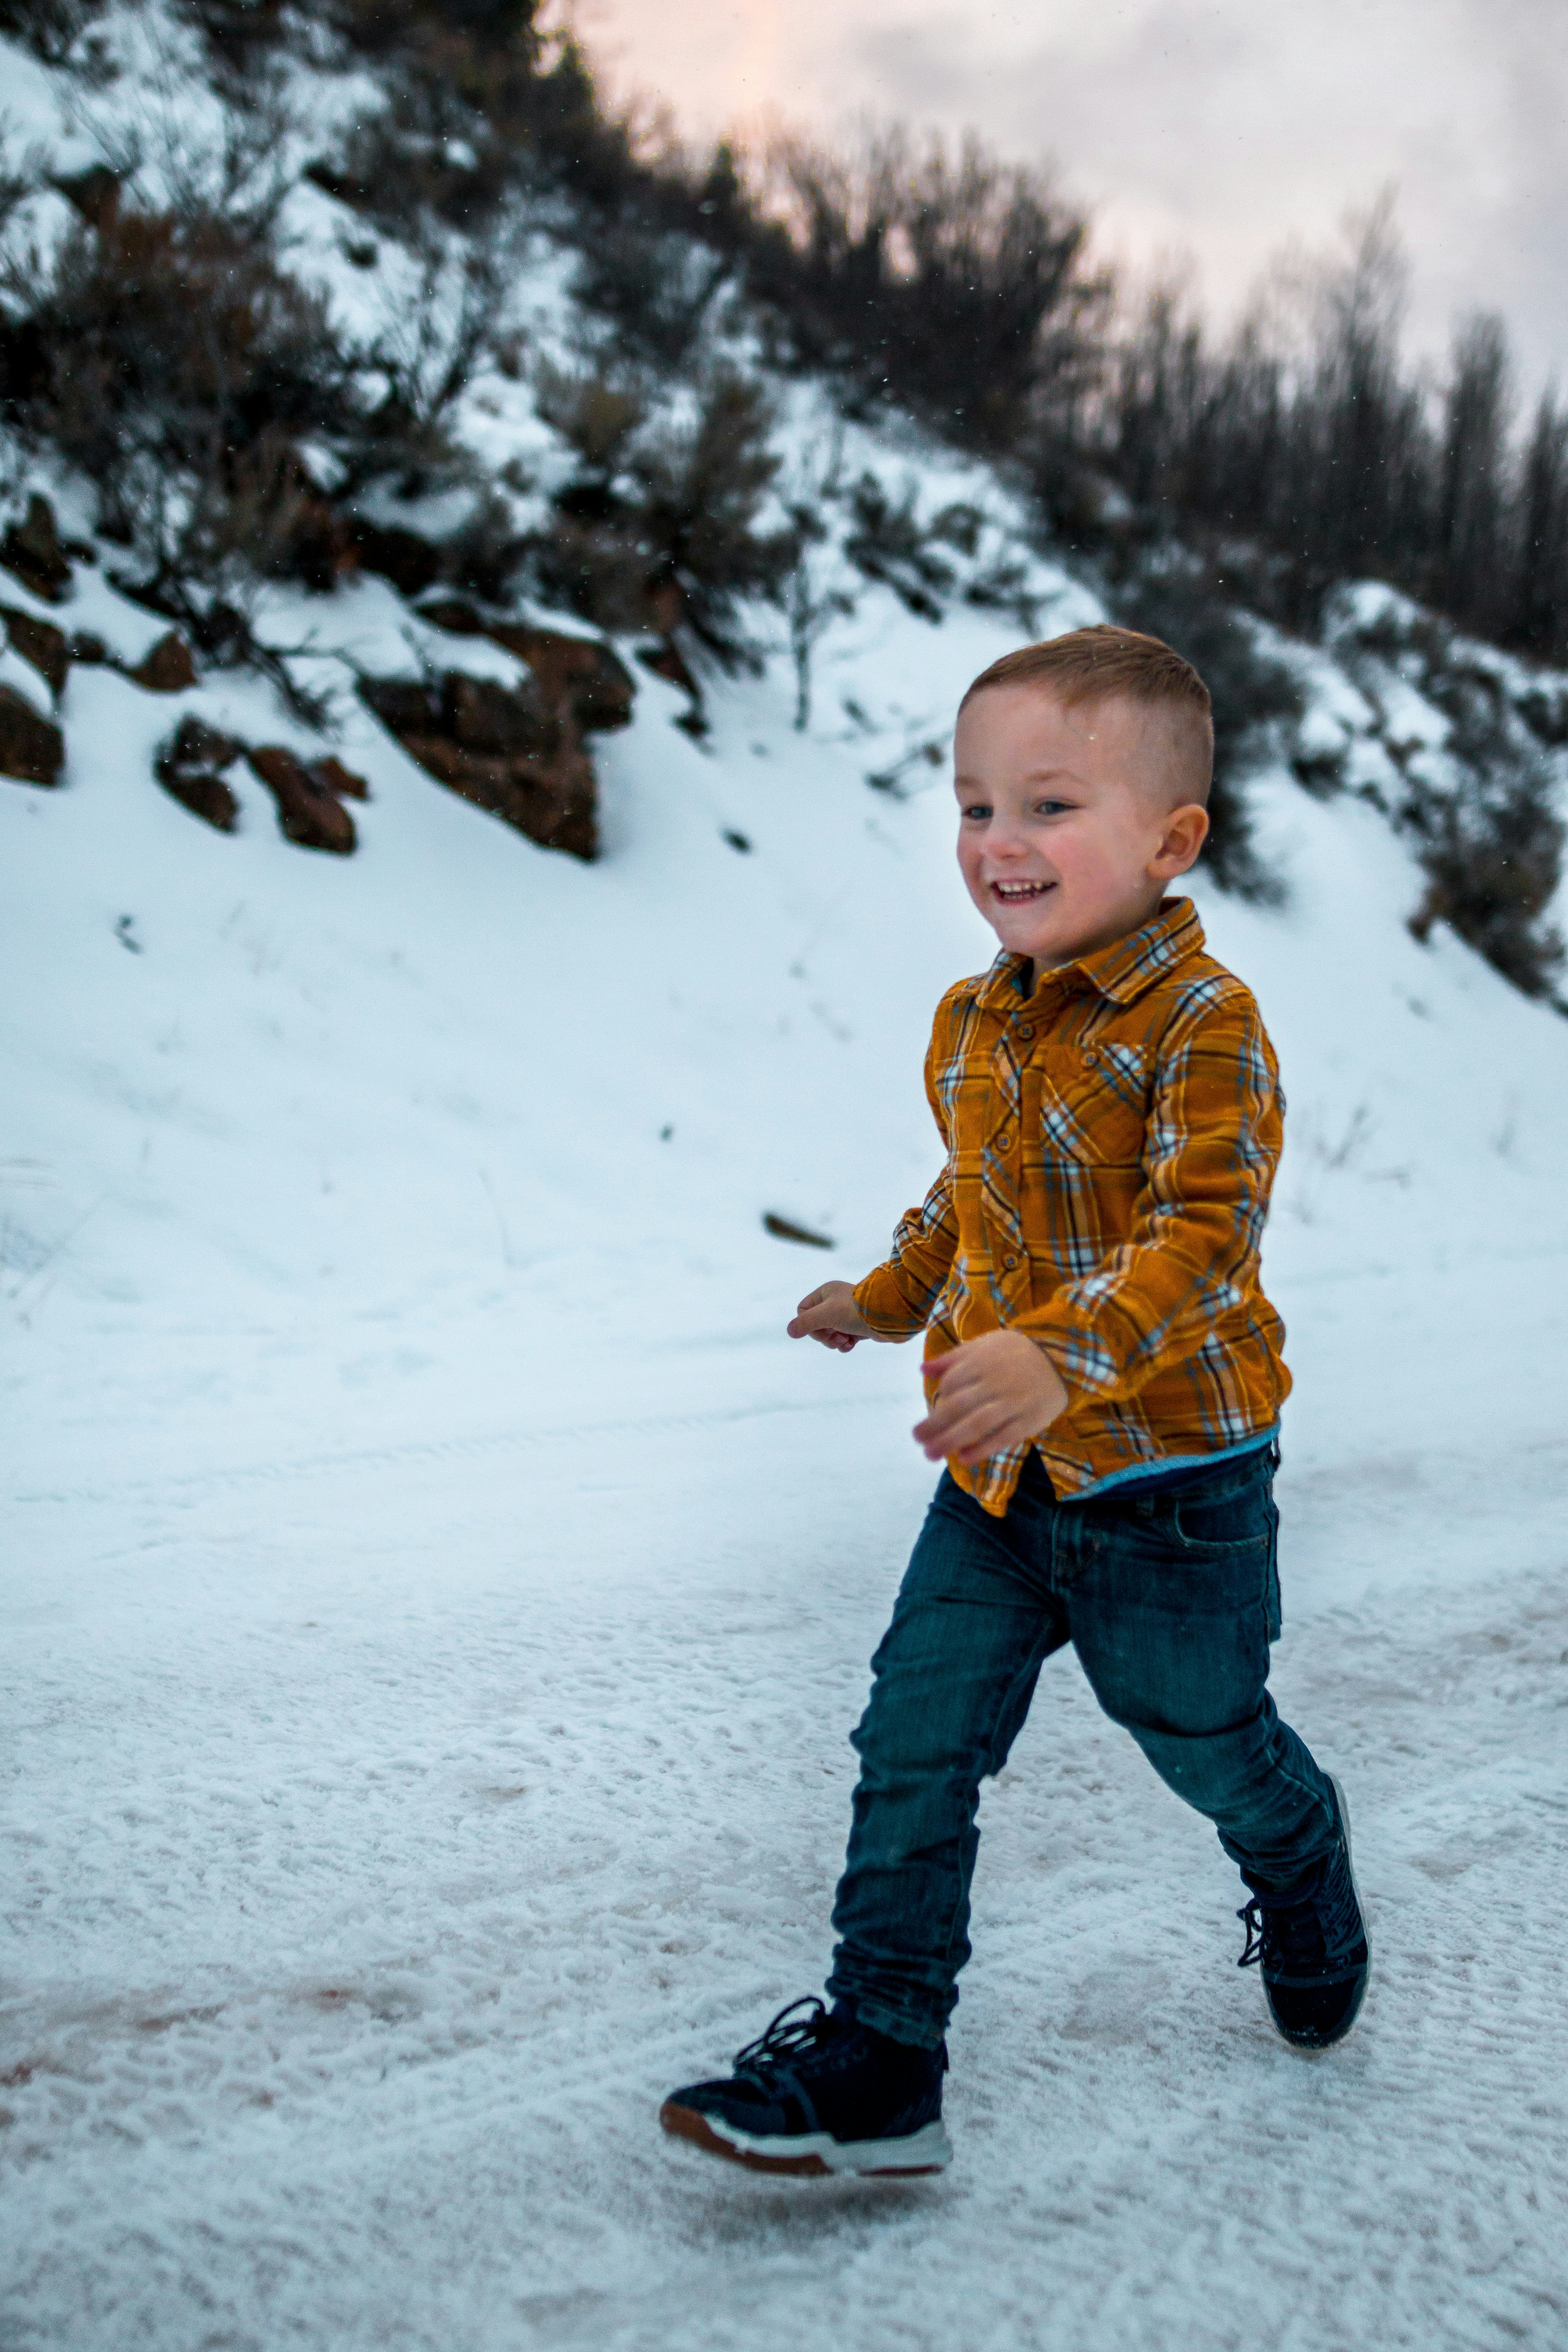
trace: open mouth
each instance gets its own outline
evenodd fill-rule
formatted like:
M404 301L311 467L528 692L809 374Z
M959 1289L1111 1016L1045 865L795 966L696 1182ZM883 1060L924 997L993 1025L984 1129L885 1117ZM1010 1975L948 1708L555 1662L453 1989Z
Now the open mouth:
M993 894L1005 904L1023 904L1043 897L1056 887L1055 882L1016 879L1008 881L994 881L989 885Z

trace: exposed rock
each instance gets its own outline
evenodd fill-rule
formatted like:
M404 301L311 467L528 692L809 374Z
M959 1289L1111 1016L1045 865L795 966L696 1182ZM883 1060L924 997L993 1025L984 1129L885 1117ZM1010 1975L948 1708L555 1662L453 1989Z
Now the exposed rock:
M453 635L483 636L522 659L531 669L545 703L555 710L568 701L578 726L585 731L608 731L630 723L636 684L618 658L601 640L542 629L525 624L485 617L471 602L457 595L445 595L420 603L417 617ZM673 645L662 640L673 666L661 674L677 676L695 696L699 690Z
M189 645L178 632L169 631L153 645L140 664L126 673L132 682L152 693L177 693L195 686L196 679L194 659Z
M459 635L482 634L528 663L528 680L513 687L454 669L431 683L364 679L360 691L369 706L425 770L461 796L500 817L539 844L590 860L597 855L596 781L584 736L629 721L635 682L610 649L598 642L483 617L461 598L422 608L422 615Z
M70 646L63 630L8 604L0 603L0 619L4 620L11 646L45 678L57 699L63 690L70 665Z
M672 636L666 636L646 642L637 647L637 658L649 670L685 692L694 706L700 706L702 698L700 686Z
M220 772L242 753L243 744L188 715L159 749L154 758L154 772L161 785L191 812L222 832L232 833L237 826L240 803Z
M287 838L298 845L345 856L355 850L357 837L353 818L333 793L322 787L291 751L280 746L252 747L247 753L250 766L272 794L278 809L280 828Z
M354 527L314 484L297 458L290 467L292 517L289 532L288 563L292 575L316 593L329 593L343 577L358 570L363 559L356 546Z
M370 797L368 783L363 777L350 770L333 755L325 755L309 763L307 772L315 783L339 799L349 798L368 801Z
M359 682L360 696L391 733L402 740L412 734L441 734L445 724L440 688L404 679L364 677Z
M84 666L100 666L107 664L110 659L109 650L103 639L91 633L73 632L68 641L68 657L72 663Z
M71 566L59 540L54 512L48 499L36 493L29 498L25 520L8 527L0 544L0 560L26 588L47 602L59 603L71 581Z
M90 226L102 232L112 228L119 211L122 184L119 175L107 165L100 163L74 174L62 175L53 183Z
M24 697L7 686L0 685L0 773L14 780L48 787L56 785L64 759L64 740L60 729L39 714Z
M388 579L405 598L416 597L437 578L443 559L439 547L416 532L399 527L384 528L356 520L353 529L353 548L360 566Z
M601 641L501 622L486 630L491 641L518 655L530 667L546 703L563 716L569 715L583 731L610 731L630 723L636 689L633 678L613 651Z
M498 816L537 843L592 861L599 849L595 814L595 782L591 761L583 748L560 751L551 761L495 757L462 751L447 737L407 737L404 745L426 771L465 799Z
M422 601L417 607L417 617L451 634L462 635L484 635L488 625L478 609L466 599L454 595L445 595Z
M559 751L562 721L548 709L536 684L531 679L514 689L492 679L449 671L441 681L446 730L463 751L496 757L548 758Z

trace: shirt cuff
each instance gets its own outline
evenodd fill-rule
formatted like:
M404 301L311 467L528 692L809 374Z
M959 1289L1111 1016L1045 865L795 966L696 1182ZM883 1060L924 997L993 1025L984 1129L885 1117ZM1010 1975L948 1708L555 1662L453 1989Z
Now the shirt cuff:
M874 1269L853 1288L853 1301L863 1318L879 1339L904 1339L925 1328L926 1314L911 1307L890 1265L885 1264Z

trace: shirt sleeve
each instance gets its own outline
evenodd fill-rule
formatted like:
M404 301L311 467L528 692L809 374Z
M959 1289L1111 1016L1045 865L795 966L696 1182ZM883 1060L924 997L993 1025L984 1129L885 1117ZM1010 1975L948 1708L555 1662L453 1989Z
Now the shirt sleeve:
M925 1328L948 1279L958 1244L958 1229L952 1186L951 1139L945 1109L935 1083L936 1034L924 1063L927 1097L949 1156L921 1204L908 1211L898 1225L889 1258L865 1276L853 1291L855 1305L879 1339L906 1339Z
M1162 1045L1146 1131L1142 1183L1129 1235L1091 1275L1063 1284L1045 1305L1016 1319L1015 1327L1046 1348L1072 1397L1105 1402L1129 1397L1154 1375L1194 1356L1226 1312L1243 1304L1243 1282L1257 1262L1282 1137L1283 1108L1275 1058L1254 1001L1241 991L1179 1023Z

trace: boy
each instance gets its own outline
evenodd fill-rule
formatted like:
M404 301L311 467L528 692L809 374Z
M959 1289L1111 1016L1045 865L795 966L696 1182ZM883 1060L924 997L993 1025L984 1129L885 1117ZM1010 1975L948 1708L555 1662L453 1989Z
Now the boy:
M947 1463L876 1659L872 1696L853 1740L863 1763L836 1908L830 2002L797 2001L738 2056L733 2075L676 2091L661 2109L665 2129L763 2171L900 2173L941 2169L951 2155L941 2117L945 2031L964 1960L979 1781L1003 1766L1047 1654L1070 1641L1105 1711L1128 1728L1167 1785L1211 1820L1250 1890L1242 1966L1258 1960L1275 2024L1296 2047L1317 2051L1348 2032L1364 1993L1369 1961L1341 1792L1277 1713L1266 1688L1269 1643L1279 1632L1272 1481L1285 1372L1280 1322L1258 1286L1258 1248L1283 1124L1276 1062L1249 991L1207 955L1191 900L1163 895L1203 846L1214 749L1208 693L1194 669L1158 639L1100 625L1006 656L975 679L960 709L954 745L963 879L1002 944L990 972L951 988L938 1009L925 1079L948 1159L923 1205L902 1219L889 1258L856 1286L831 1282L804 1299L788 1331L841 1351L926 1330L928 1411L913 1433L930 1458Z

